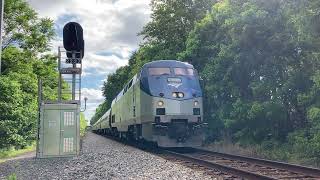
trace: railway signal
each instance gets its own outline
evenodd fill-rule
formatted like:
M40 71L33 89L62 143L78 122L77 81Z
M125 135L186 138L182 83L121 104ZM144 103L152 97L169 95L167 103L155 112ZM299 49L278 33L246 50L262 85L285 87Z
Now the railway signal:
M84 54L84 49L83 30L80 24L73 22L68 22L63 29L63 41L64 47L58 47L58 68L59 72L58 89L58 97L57 101L45 101L41 99L39 101L39 112L37 158L62 157L78 155L80 151L80 129L81 85L82 61ZM41 97L42 92L41 83L39 84L39 97ZM85 110L87 98L84 98L85 102Z

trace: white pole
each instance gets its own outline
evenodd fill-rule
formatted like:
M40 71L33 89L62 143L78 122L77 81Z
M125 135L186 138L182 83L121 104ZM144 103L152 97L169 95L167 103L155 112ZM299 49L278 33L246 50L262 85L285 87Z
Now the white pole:
M1 10L0 15L0 76L1 74L1 62L2 46L2 36L3 22L4 6L4 0L0 0L0 8L1 8L0 12Z

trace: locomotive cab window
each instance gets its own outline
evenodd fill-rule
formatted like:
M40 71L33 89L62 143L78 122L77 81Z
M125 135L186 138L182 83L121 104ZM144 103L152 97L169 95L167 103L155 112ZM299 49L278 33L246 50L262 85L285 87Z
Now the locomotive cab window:
M174 74L178 76L194 76L195 74L195 73L194 69L188 68L174 68Z
M171 74L170 69L171 68L150 68L148 69L149 75L154 76L166 75L170 75Z
M185 76L183 75L187 75L186 69L184 68L174 68L174 74L179 76L180 75Z
M186 68L187 74L187 75L192 76L196 75L196 71L194 69L188 68L187 70Z

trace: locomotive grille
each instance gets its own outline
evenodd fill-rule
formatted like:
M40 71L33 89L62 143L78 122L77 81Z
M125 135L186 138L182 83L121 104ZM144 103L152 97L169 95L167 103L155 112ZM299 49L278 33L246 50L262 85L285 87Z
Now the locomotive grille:
M193 108L193 115L200 115L200 108Z
M172 119L171 122L174 123L187 123L188 120L186 119Z
M184 139L187 135L188 128L187 123L188 120L186 119L172 119L171 122L171 124L169 128L169 137L173 139L177 138L180 139Z
M156 115L165 115L165 108L157 108L156 111Z

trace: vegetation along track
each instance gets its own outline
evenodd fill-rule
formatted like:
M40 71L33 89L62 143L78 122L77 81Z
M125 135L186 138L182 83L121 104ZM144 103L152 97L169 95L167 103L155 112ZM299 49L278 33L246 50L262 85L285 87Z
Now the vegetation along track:
M320 170L318 169L302 166L290 164L279 162L247 157L228 154L220 153L198 149L192 149L186 152L187 151L182 152L177 150L162 150L167 154L174 157L183 159L183 160L198 164L205 167L219 170L223 172L247 179L300 179L320 179Z

